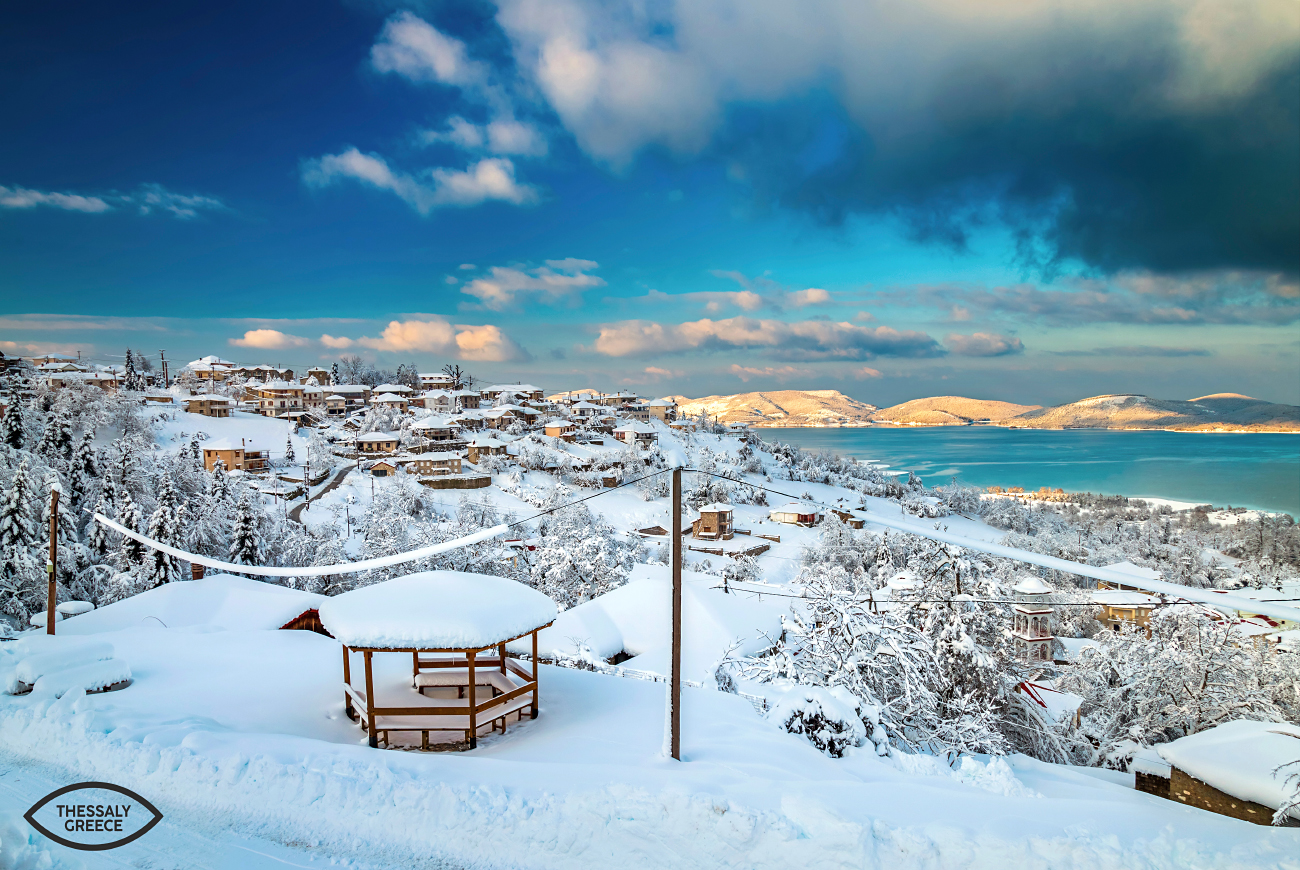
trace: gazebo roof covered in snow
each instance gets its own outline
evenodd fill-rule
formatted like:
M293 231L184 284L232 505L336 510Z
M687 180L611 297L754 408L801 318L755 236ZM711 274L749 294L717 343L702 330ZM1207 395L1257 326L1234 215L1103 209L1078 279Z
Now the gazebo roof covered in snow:
M559 613L554 602L542 593L507 578L455 571L429 571L408 575L347 592L323 601L319 611L322 624L343 644L354 649L436 650L480 649L525 635L552 622Z

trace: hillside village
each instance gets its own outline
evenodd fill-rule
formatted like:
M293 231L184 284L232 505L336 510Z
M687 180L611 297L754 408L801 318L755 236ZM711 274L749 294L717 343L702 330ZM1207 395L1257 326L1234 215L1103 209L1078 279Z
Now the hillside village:
M775 849L816 862L880 847L900 857L938 799L966 837L980 828L972 809L992 802L1049 838L1077 841L1080 866L1096 861L1115 832L1151 866L1178 866L1145 843L1155 829L1207 854L1248 854L1263 867L1293 842L1239 831L1233 818L1284 826L1300 823L1300 777L1272 776L1278 751L1300 731L1300 624L1242 607L1216 607L992 556L977 547L994 543L1202 590L1279 603L1300 600L1300 536L1291 517L1168 508L1120 498L1025 503L1013 497L925 481L882 464L803 452L667 399L529 384L481 384L462 369L377 371L355 357L304 371L206 356L171 371L144 371L129 352L121 368L87 366L56 355L6 363L0 431L0 695L0 733L15 750L52 764L94 754L118 779L171 790L198 768L223 781L231 758L289 734L338 770L372 761L331 752L377 744L350 719L337 687L337 648L324 602L416 572L447 572L506 579L547 596L558 613L532 646L513 640L499 661L543 662L541 717L493 720L473 750L504 765L497 774L418 753L433 737L384 732L383 746L405 749L393 788L468 788L449 799L487 808L520 783L540 827L571 829L594 802L624 807L609 780L653 794L661 787L655 759L669 651L670 467L684 465L686 752L697 761L683 782L702 801L664 810L659 834L684 849L697 838L711 865ZM309 568L391 556L509 523L513 533L388 569L267 581L210 573L94 522L92 512L178 550L243 565ZM296 794L281 806L240 775L216 790L220 813L266 813L279 837L332 838L309 820L310 790L295 762L262 760L263 775ZM46 622L45 552L52 490L60 490L57 632L111 644L78 678L32 672ZM327 815L369 814L374 824L395 825L388 793L352 788L326 799ZM159 766L155 747L108 737L129 722L134 733L163 735L180 716L197 746ZM532 792L541 763L588 762L564 784L570 805L548 804ZM256 684L257 702L225 706L178 692L201 660L229 663L206 680L211 698L236 698ZM399 843L448 855L441 821ZM802 780L809 765L844 794L833 800ZM504 864L528 854L524 841L493 853ZM921 535L938 530L970 542L966 549ZM725 811L747 835L713 827ZM505 776L476 797L476 776ZM599 847L568 866L599 866ZM869 847L871 824L886 837L892 845ZM597 838L626 845L613 825ZM936 835L926 849L960 849Z

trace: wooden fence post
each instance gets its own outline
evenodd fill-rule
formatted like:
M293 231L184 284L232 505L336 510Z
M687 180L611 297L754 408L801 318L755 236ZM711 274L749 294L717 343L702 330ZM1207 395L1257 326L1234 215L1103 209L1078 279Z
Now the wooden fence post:
M670 729L671 757L680 761L681 645L682 601L682 550L681 467L673 470L672 489L673 506L672 527L672 611L670 714Z
M57 550L59 492L57 488L51 491L51 501L49 539L49 560L47 564L48 581L46 630L48 635L55 635L56 607L56 592Z

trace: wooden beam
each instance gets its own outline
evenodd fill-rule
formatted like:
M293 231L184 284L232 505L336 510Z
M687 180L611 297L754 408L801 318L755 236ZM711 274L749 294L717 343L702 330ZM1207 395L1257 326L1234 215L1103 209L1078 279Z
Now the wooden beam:
M533 693L533 701L531 708L530 718L537 719L539 707L538 686L538 674L539 670L538 651L538 631L534 630L532 633L532 671Z
M351 719L354 714L354 709L351 702L351 697L347 689L351 688L350 679L350 655L348 647L342 644L343 662L343 672L345 687L345 713Z
M467 652L468 672L468 680L469 724L470 728L469 741L469 749L475 749L477 745L477 736L475 670L475 651Z
M375 713L373 709L374 690L373 692L372 651L366 650L363 655L364 660L367 706L367 716L368 724L367 729L370 748L378 748L378 738L375 728Z
M680 710L681 688L681 633L682 611L682 512L681 467L673 469L672 484L673 507L672 512L673 536L672 551L672 617L670 687L670 731L671 757L680 761Z

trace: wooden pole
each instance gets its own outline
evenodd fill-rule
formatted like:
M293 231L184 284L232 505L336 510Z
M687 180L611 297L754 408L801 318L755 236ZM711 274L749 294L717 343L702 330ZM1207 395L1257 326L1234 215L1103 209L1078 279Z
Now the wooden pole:
M378 739L375 727L375 716L374 712L376 701L373 686L372 659L372 650L365 650L363 655L365 671L368 741L371 748L378 748Z
M531 707L530 719L537 719L539 705L538 684L539 665L538 656L538 633L535 629L532 633L532 659L533 701Z
M58 527L59 491L55 488L51 493L51 502L49 536L49 560L47 564L48 581L46 630L48 635L55 635L56 605L57 539Z
M348 646L342 645L343 663L343 674L345 685L350 687L350 656ZM350 720L354 714L354 709L352 699L350 693L345 689L344 697L345 701L345 712Z
M682 611L682 550L681 471L680 467L673 470L672 487L673 508L672 523L672 609L670 715L670 731L671 757L680 761L680 709L681 687L681 633Z
M468 677L468 714L470 730L469 741L469 749L475 749L477 745L476 695L476 687L475 664L476 652L471 651L467 653Z

